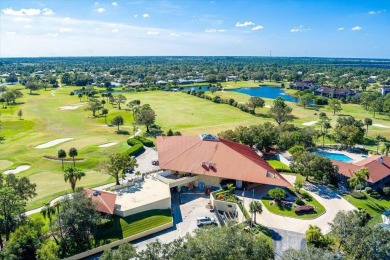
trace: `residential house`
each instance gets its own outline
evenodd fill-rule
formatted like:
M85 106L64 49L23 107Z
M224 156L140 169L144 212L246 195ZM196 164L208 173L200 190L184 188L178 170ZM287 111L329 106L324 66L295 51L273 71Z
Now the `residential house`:
M227 76L226 79L227 83L229 81L233 81L238 80L238 76L229 75L231 76Z
M309 80L305 80L301 81L297 81L291 84L290 83L290 88L298 90L303 90L308 89L312 90L314 86L313 82Z
M352 96L358 93L356 92L358 91L351 90L347 88L339 88L324 86L323 86L314 90L314 94L324 96L330 98L347 98L348 96Z
M367 168L369 173L369 177L367 181L368 185L374 188L377 188L382 186L386 183L390 181L390 157L386 156L375 155L367 158L361 161L354 163L347 163L339 161L333 160L332 159L332 163L338 167L339 178L343 180L347 180L350 178L354 177L354 172L355 172L363 168Z
M377 90L383 95L383 96L389 93L390 93L390 85L385 85L381 87Z

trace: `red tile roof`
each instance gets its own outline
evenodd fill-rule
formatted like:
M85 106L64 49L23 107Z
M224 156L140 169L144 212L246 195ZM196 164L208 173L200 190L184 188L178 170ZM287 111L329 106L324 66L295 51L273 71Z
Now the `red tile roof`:
M333 164L339 166L339 173L349 178L353 177L354 175L353 173L362 168L367 168L370 175L367 181L371 183L375 183L386 177L390 174L390 157L384 156L374 155L376 156L371 156L363 160L356 163L348 163L337 161L332 161ZM381 157L383 158L383 163L379 162Z
M84 192L86 193L88 197L92 199L96 206L97 211L112 215L114 212L116 198L117 194L115 193L104 191L97 191L90 189L84 188ZM94 196L94 192L96 192L95 194Z
M159 163L161 169L171 170L230 179L240 180L249 182L289 187L292 185L248 146L222 139L213 140L204 140L199 136L173 136L169 137L157 137L157 143Z

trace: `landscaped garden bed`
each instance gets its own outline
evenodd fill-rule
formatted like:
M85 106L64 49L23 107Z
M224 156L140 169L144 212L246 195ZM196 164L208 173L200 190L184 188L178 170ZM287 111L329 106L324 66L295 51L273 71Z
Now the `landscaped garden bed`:
M285 200L284 196L281 198L274 199L271 192L271 196L263 197L262 202L269 211L275 214L290 217L301 219L313 219L325 213L325 209L316 199L306 192L302 191L298 194L288 189L289 196L289 200Z

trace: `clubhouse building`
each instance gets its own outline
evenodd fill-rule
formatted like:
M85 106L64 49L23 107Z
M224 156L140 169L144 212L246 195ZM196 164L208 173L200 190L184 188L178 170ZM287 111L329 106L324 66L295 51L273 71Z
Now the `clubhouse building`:
M285 179L263 159L250 147L245 145L222 139L210 134L202 134L195 136L163 136L157 137L157 144L159 165L162 172L157 174L157 179L168 184L170 188L186 186L190 188L195 187L202 189L209 187L220 187L223 182L235 183L236 188L241 188L253 184L262 184L287 187L292 185Z

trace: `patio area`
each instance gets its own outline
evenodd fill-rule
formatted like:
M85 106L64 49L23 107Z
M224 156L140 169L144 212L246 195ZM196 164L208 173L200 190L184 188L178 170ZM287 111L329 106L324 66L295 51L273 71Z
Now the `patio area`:
M136 185L128 187L115 191L118 194L116 199L115 208L114 214L124 217L145 211L155 209L166 209L171 208L171 196L169 187L165 184L159 181L150 179L146 179L142 182L137 182Z

